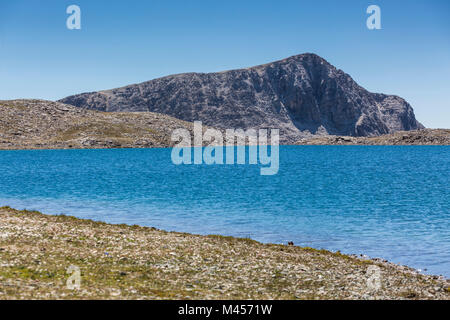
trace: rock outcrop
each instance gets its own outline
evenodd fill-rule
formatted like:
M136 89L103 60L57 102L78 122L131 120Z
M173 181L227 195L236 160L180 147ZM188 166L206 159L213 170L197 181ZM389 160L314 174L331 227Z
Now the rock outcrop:
M218 128L280 128L282 142L293 143L299 139L314 135L371 136L375 136L401 131L414 130L424 128L416 119L412 108L405 100L396 96L371 93L360 86L347 74L337 69L325 60L314 54L302 54L279 61L250 68L216 73L190 73L174 75L124 87L110 90L80 94L64 98L61 102L83 108L104 111L149 111L166 114L187 121L201 120L204 124Z

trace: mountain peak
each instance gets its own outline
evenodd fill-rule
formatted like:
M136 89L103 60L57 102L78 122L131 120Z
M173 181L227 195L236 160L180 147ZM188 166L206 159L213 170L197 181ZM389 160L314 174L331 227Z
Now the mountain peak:
M116 89L76 95L65 98L59 101L78 107L106 111L151 111L165 114L187 121L201 120L207 125L220 128L279 128L281 133L281 141L288 143L312 135L374 136L398 131L424 128L415 118L412 107L400 97L371 93L359 86L350 76L337 69L321 57L313 53L304 53L281 60L249 68L215 73L191 73L174 75Z

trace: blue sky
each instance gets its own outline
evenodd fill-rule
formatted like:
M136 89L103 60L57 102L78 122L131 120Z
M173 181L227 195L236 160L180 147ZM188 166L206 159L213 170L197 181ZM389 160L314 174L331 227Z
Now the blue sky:
M122 1L79 0L13 1L0 0L0 99L35 98L54 100L76 93L113 88L176 73L189 72L211 72L252 66L306 52L314 52L349 74L361 85L371 91L400 95L414 107L417 118L428 127L450 127L450 0L395 0L383 1L379 0L271 1L200 0ZM67 30L66 25L66 8L72 4L80 5L82 16L82 30ZM366 8L373 3L381 8L382 30L367 30L366 25Z

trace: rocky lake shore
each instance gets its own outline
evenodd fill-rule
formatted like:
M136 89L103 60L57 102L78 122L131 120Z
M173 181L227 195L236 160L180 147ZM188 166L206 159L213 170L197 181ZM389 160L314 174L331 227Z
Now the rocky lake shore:
M45 215L38 212L24 211L3 207L0 211L0 299L446 299L450 298L450 281L438 276L423 275L410 268L394 264L383 260L281 244L263 244L252 240L213 235L205 236L174 232L169 232L147 227L108 224L61 215ZM81 270L79 287L70 289L67 285L69 279L77 269ZM378 270L378 278L373 278L373 269Z
M304 139L297 142L298 145L450 145L450 129L420 129L422 130L406 131L399 131L392 134L384 135L373 137L360 137L338 136L326 136L318 137L318 136L308 139Z

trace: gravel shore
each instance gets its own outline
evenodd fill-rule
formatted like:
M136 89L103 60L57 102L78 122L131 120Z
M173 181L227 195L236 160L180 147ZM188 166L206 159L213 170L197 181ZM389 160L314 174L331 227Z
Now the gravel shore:
M19 211L4 206L0 211L0 299L446 299L450 298L449 281L435 276L422 275L410 268L389 263L378 259L372 260L321 250L284 245L262 244L252 240L218 236L203 236L165 231L140 226L114 225L61 215L52 216L30 211ZM80 270L80 284L73 289L74 270Z

